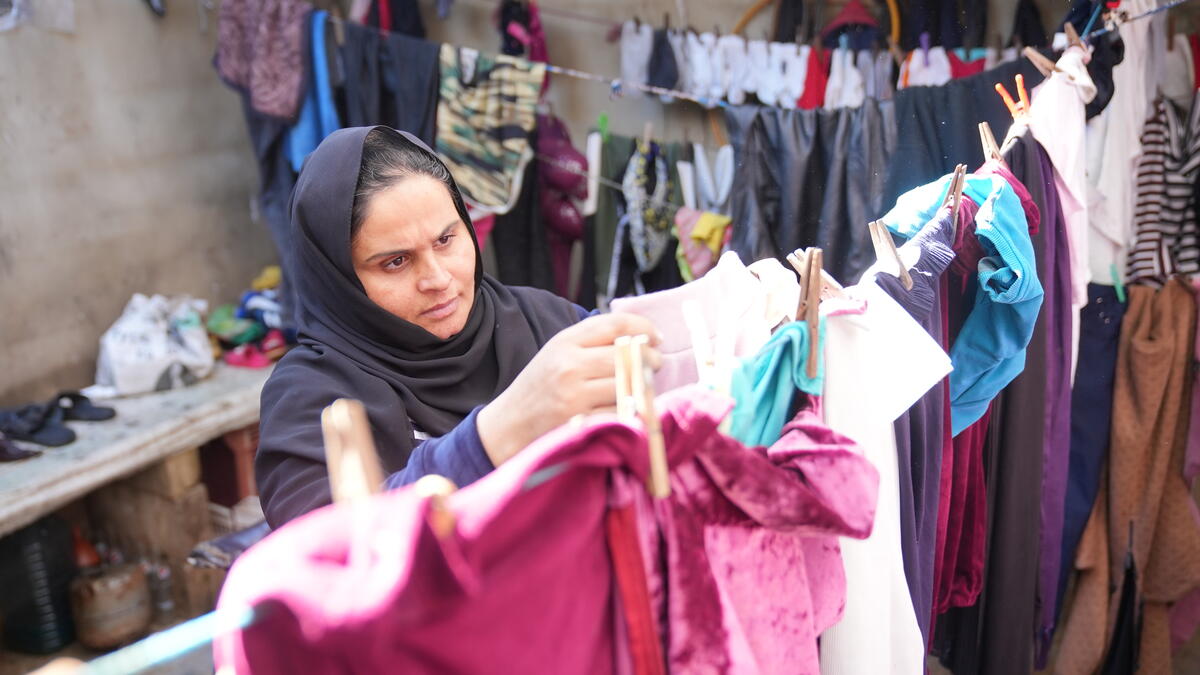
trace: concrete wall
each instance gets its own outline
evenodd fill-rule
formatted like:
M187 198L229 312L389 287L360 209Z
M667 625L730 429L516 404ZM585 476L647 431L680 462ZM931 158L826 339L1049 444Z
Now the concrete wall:
M0 34L0 406L49 395L59 388L88 385L93 379L98 339L134 292L195 295L216 302L234 301L259 268L276 258L265 227L250 221L249 203L258 181L237 96L218 81L211 66L215 33L215 12L205 35L194 1L168 3L168 16L157 20L142 1L76 0L76 33L53 33L26 26Z

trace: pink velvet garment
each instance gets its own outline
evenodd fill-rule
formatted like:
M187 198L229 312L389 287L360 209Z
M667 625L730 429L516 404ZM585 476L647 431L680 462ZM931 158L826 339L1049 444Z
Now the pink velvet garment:
M836 550L817 555L826 534L866 535L873 519L877 474L849 443L818 424L798 420L771 449L749 449L715 431L731 402L707 390L691 388L658 398L671 471L672 497L653 504L644 490L648 464L644 431L603 415L553 431L479 481L453 494L447 503L456 520L454 532L439 540L428 524L431 505L409 486L356 505L332 505L293 521L244 554L232 568L221 595L220 609L262 606L262 618L247 630L219 637L214 644L214 665L244 673L404 672L409 673L630 673L628 645L619 644L615 590L603 523L610 503L635 501L646 514L638 529L654 539L642 549L657 552L656 511L668 545L668 571L651 568L650 595L662 603L664 575L669 589L670 671L740 673L815 672L816 624L836 620L839 598ZM794 655L810 653L811 659L791 661Z
M784 428L782 438L769 448L745 448L727 436L695 428L696 453L691 461L672 467L670 499L655 503L624 473L615 484L616 501L635 503L652 604L667 621L662 627L669 673L820 673L817 636L841 619L845 598L845 578L837 536L867 538L873 527L879 476L852 441L828 428L814 411L805 409Z

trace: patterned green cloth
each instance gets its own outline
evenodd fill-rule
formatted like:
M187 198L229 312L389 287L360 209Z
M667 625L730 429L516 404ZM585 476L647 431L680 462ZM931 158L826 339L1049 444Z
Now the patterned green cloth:
M441 75L437 116L436 150L450 169L466 200L479 209L496 213L506 213L513 207L520 193L524 168L533 155L530 138L536 124L536 108L545 74L545 65L506 55L491 55L443 43L440 53Z

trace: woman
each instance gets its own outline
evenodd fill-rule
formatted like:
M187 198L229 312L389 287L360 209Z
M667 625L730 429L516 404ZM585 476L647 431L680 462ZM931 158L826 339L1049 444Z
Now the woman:
M360 400L365 405L389 487L407 484L428 473L442 474L461 486L474 481L574 415L611 409L615 403L613 343L620 335L649 334L657 345L657 332L647 320L631 315L590 316L582 308L542 290L506 287L483 273L478 244L456 183L437 156L413 136L384 127L342 129L329 136L306 161L291 198L294 277L299 297L300 344L281 360L263 390L256 472L264 511L272 528L331 501L320 424L321 410L340 396ZM651 347L646 361L657 368L660 355Z

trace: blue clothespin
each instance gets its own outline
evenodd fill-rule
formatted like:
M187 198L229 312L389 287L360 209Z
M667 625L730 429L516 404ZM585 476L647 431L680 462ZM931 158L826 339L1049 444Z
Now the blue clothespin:
M622 81L618 79L613 79L610 85L610 100L621 97L623 93Z
M930 64L929 57L929 51L931 47L931 38L929 32L924 32L919 35L919 40L924 59L924 64L927 68Z

